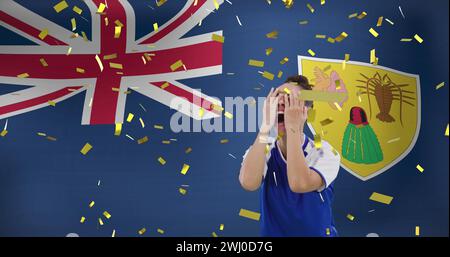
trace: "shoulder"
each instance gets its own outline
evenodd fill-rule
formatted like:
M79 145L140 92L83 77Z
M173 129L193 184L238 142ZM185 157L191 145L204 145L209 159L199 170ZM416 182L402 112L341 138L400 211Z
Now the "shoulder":
M311 155L317 157L324 157L337 160L340 160L340 155L338 151L327 141L325 140L321 140L320 144L320 148L317 148L315 144L314 139L308 138L307 139L307 144L304 149L305 152L309 155Z

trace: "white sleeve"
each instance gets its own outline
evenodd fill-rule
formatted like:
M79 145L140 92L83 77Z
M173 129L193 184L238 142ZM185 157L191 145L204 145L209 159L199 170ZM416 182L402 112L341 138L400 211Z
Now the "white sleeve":
M322 141L322 148L318 150L314 149L311 157L310 168L319 174L322 178L324 182L324 186L318 190L320 192L329 186L336 178L338 174L340 166L340 155L337 151L333 151L332 147L326 142Z
M274 145L275 144L269 144L267 148L266 146L265 164L263 176L265 177L267 172L268 167L267 164L271 156L271 150L273 149ZM250 150L251 146L246 150L246 151L243 156L243 161L242 159L241 165L242 167L243 162L247 155Z

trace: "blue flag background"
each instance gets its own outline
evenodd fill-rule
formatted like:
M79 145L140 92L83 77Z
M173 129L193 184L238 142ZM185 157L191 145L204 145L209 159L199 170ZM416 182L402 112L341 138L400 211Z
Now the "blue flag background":
M143 119L149 125L143 130L138 122L126 123L121 137L114 137L114 125L80 126L84 94L77 95L56 105L9 118L7 137L0 137L0 236L64 236L71 232L84 236L110 236L114 228L117 236L138 236L138 230L144 227L148 230L143 236L163 236L156 232L159 227L165 231L164 236L211 236L212 231L221 236L259 236L259 223L237 216L241 208L259 211L259 192L246 192L239 186L238 175L243 153L254 140L257 133L171 133L169 124L170 118L174 111L138 93L132 93L127 98L126 113L130 112ZM280 69L279 61L287 56L291 60L281 68L285 75L297 74L297 55L307 55L308 48L313 48L317 57L342 59L345 53L351 53L351 60L369 62L369 51L375 47L381 65L406 72L420 75L422 98L422 126L416 146L406 158L388 171L366 182L361 181L342 169L335 183L334 215L340 236L365 236L369 233L376 233L382 236L414 236L415 227L420 226L422 236L448 236L449 220L449 153L448 138L443 135L448 122L449 17L447 0L422 1L416 0L365 1L353 0L330 0L322 7L319 0L310 1L316 12L310 13L304 1L296 1L292 9L286 9L280 1L272 1L271 5L261 0L234 0L231 5L226 2L186 36L221 30L225 35L223 75L213 76L182 81L187 85L223 100L225 96L265 96L270 88L281 84L284 79L266 80L253 68L247 65L249 59L262 59L266 61L266 69L276 71ZM162 24L176 14L186 1L170 0L160 8L156 8L154 1L129 0L137 16L137 38L153 30L153 23ZM52 8L59 0L43 1L17 0L20 4L70 29L70 18L74 15L72 11L57 13ZM34 44L0 26L0 44ZM344 30L350 36L339 44L331 44L315 38L315 34L339 35ZM394 21L394 26L386 24L376 30L382 35L377 40L368 33L368 29L374 26L380 15ZM393 196L394 200L389 206L368 200L373 191ZM85 19L78 19L78 27L90 36L90 15L86 10L82 15ZM400 38L411 37L417 33L424 39L424 44L400 42ZM137 138L148 136L150 140L148 144L139 145L125 137L125 132ZM363 20L348 19L348 14L365 11L369 15ZM106 209L112 216L102 227L97 220ZM94 146L87 156L80 155L80 150L87 141ZM0 84L1 95L22 87ZM279 31L278 40L266 39L265 34L275 30ZM37 131L58 138L55 142L36 136ZM66 0L69 4L87 9L82 0ZM180 171L184 163L192 166L186 176L181 175ZM177 189L184 184L189 185L187 195L181 195ZM162 155L168 162L162 167L156 159ZM267 58L264 50L273 46L273 54ZM178 139L169 145L162 145L161 140ZM422 174L415 169L419 163L426 169ZM153 124L164 124L165 130L154 129ZM436 90L435 86L443 81L447 82L443 88ZM356 217L352 222L345 217L349 213ZM193 147L191 154L185 154L186 147ZM308 25L300 25L299 20L309 20ZM80 216L86 216L86 223L80 224ZM221 144L220 139L229 139L229 143ZM236 14L241 19L242 27L237 23ZM398 6L402 7L405 17L401 16ZM96 201L93 209L88 206L91 201ZM224 231L219 231L219 224L224 224ZM140 103L146 108L146 113L140 107ZM2 128L6 120L0 120Z

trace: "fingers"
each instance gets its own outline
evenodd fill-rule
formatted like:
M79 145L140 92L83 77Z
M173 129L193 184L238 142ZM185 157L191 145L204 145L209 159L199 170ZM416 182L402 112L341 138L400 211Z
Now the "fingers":
M284 94L284 103L285 109L290 108L289 96L286 94Z

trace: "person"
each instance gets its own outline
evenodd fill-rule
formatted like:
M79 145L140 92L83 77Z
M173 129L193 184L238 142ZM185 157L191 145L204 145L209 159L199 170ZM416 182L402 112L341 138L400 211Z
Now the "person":
M308 110L313 107L313 102L300 100L299 96L303 90L313 90L306 77L299 75L288 78L285 83L276 89L271 89L264 103L262 124L257 138L244 155L240 170L239 179L241 186L248 191L255 191L261 187L260 193L261 221L261 235L273 237L284 236L306 236L313 237L338 235L334 223L332 212L332 205L334 192L333 185L338 173L340 165L340 157L330 144L323 140L317 144L304 134L305 123L307 119ZM277 121L278 138L270 142L269 134Z

